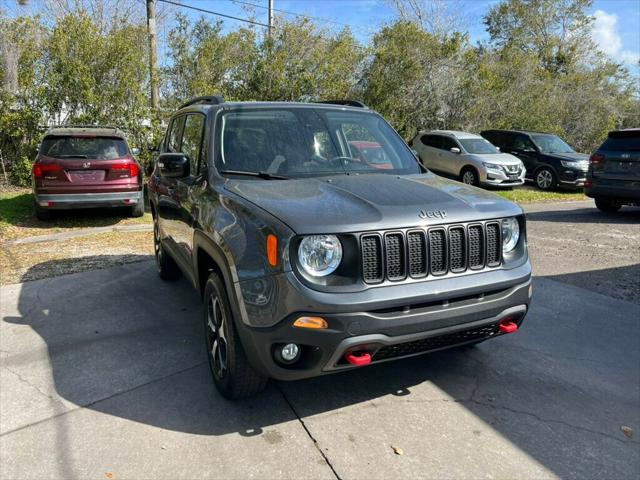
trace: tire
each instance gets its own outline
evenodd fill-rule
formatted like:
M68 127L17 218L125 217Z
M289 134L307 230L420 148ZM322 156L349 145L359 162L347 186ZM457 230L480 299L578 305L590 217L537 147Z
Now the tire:
M549 191L553 189L557 186L557 177L555 173L551 168L547 167L543 167L536 171L534 178L535 183L537 188L543 191Z
M36 204L34 204L34 209L36 218L41 221L47 221L51 219L52 218L52 214L51 210L45 209L44 209Z
M136 218L141 217L143 216L145 211L144 202L144 197L142 200L138 202L135 206L131 207L130 216Z
M607 213L615 213L620 210L622 206L621 202L617 201L617 200L604 197L596 197L595 200L596 207L601 211Z
M204 292L203 320L207 355L215 386L222 396L232 400L251 397L262 391L267 386L268 378L255 370L249 363L239 337L231 311L224 285L217 274L212 273L207 280Z
M155 261L158 274L163 280L174 280L180 277L181 273L174 259L170 255L166 253L160 239L159 228L157 219L154 218L154 247Z
M479 186L479 177L478 173L476 169L472 167L466 167L461 170L460 176L460 181L465 184L475 186Z

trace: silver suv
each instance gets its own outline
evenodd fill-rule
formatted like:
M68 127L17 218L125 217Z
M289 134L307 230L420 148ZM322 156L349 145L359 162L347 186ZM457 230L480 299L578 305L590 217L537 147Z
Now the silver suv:
M457 178L464 183L477 186L518 186L524 183L525 169L521 160L511 154L501 153L499 149L479 135L458 131L435 130L427 132L420 132L410 143L412 147L418 154L423 165L436 172Z

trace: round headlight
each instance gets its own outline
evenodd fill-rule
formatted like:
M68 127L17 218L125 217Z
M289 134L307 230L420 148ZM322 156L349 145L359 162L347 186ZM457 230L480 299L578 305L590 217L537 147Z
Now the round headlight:
M520 234L519 221L515 218L507 218L502 220L503 253L507 253L512 251L518 243Z
M304 237L299 246L298 251L298 257L301 265L306 272L312 276L321 277L326 276L334 272L341 262L342 256L342 247L338 238L333 235L312 235Z

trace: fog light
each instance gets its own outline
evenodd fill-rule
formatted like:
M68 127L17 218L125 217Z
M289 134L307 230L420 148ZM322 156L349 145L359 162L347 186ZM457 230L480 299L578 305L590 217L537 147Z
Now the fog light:
M293 343L289 343L284 345L281 350L281 356L284 361L288 362L292 362L297 359L300 352L300 349L298 345Z

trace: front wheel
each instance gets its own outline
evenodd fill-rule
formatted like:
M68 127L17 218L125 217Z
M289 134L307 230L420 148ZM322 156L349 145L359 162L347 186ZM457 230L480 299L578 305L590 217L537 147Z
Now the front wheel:
M618 201L614 199L600 197L596 197L595 200L596 207L601 211L607 213L616 213L621 208L622 204Z
M556 186L557 182L556 175L551 169L547 167L543 167L536 172L535 179L536 186L541 190L548 191L552 189Z
M255 395L263 390L266 386L268 378L258 372L250 365L236 329L223 283L217 274L212 273L209 277L205 286L204 297L204 316L205 338L208 360L211 371L216 388L225 398L232 399L246 398Z
M479 177L477 171L471 167L467 167L461 171L461 181L465 184L475 186L479 186Z

